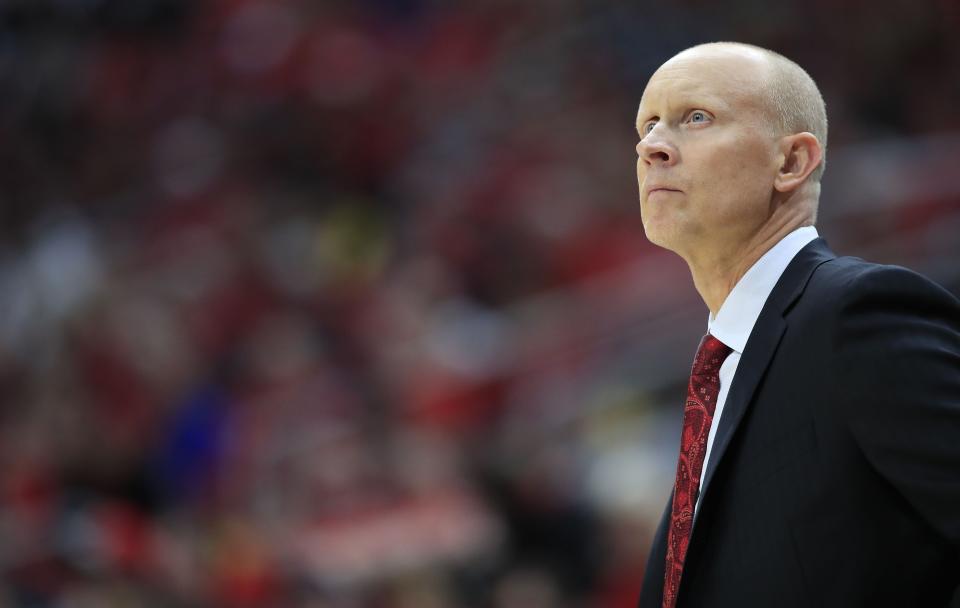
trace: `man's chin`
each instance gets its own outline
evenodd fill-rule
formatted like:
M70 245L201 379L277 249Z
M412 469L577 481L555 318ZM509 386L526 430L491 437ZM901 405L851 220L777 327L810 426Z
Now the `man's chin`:
M677 252L675 235L669 230L664 230L663 227L645 226L645 233L648 240L653 244L675 253Z

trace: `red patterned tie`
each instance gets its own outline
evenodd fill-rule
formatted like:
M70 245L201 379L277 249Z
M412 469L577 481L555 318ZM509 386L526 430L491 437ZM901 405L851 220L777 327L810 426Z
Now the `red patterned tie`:
M732 350L708 333L701 341L693 363L684 412L681 444L667 542L666 565L662 608L674 608L691 533L694 509L698 497L700 480L706 447L720 386L719 371L723 362Z

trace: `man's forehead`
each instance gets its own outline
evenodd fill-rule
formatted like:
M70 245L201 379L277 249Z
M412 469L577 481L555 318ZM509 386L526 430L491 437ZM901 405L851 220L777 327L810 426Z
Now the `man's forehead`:
M764 57L747 53L692 49L679 54L666 62L651 77L641 99L641 109L647 104L660 102L662 98L711 97L726 103L759 101L763 79L767 72L768 66Z

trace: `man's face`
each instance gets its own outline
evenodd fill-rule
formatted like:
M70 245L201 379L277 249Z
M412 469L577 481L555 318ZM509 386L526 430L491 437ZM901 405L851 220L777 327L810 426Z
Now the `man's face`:
M774 179L778 171L776 137L770 105L765 101L762 84L767 72L763 57L738 50L696 49L682 53L666 63L650 79L638 109L637 128L639 133L637 175L639 184L642 220L648 240L688 258L702 253L719 254L736 250L769 218Z

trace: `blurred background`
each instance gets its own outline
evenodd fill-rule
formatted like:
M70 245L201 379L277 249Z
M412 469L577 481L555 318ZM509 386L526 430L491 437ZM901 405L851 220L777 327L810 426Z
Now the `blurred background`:
M710 40L740 40L776 49L804 65L824 91L830 119L830 150L818 229L838 252L910 266L960 293L960 6L955 0L646 2L565 0L444 2L425 0L0 0L0 607L625 608L635 604L651 536L672 484L686 375L708 315L681 260L645 241L637 201L634 113L646 81L658 65L684 47Z

